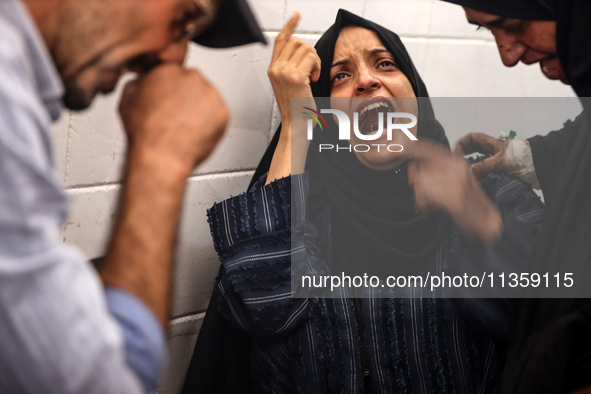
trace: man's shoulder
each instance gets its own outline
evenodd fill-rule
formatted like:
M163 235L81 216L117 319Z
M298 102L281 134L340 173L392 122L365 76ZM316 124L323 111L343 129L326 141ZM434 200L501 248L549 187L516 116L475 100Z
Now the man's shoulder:
M3 40L0 44L0 74L3 78L0 78L0 95L7 95L12 98L16 98L21 94L34 94L34 76L31 70L31 65L28 61L26 41L26 38L8 24L0 22L0 36Z
M0 67L7 68L17 67L22 64L27 56L27 38L22 28L20 30L14 21L8 20L6 16L0 16L0 37L2 37L2 41L0 41Z

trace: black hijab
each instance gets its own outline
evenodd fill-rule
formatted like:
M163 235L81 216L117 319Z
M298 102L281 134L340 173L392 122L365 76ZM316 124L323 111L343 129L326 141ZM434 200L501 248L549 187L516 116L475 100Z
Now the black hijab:
M328 123L328 131L315 133L308 156L307 170L310 174L310 211L312 215L326 205L330 205L332 237L332 262L338 262L338 269L342 269L348 274L361 274L390 275L404 272L416 272L417 264L426 265L448 225L447 219L438 214L423 218L415 213L413 196L408 184L406 168L397 171L377 171L369 169L360 163L353 152L332 150L318 153L318 144L347 145L346 141L338 141L337 125L331 116L325 118ZM321 37L315 47L321 60L321 73L318 82L312 84L312 91L315 98L329 97L331 92L330 71L336 42L342 29L348 26L358 26L375 32L382 43L393 56L399 68L408 78L416 96L421 98L418 102L418 137L431 139L448 147L448 142L442 127L435 118L426 88L399 37L388 29L343 10L339 10L334 24ZM326 108L326 104L317 99L319 107Z
M492 14L509 18L527 19L534 20L555 20L555 12L550 1L559 1L557 0L470 0L442 0L444 1L456 4Z
M529 20L551 20L557 22L557 49L562 66L571 85L579 97L591 97L591 25L589 21L591 17L591 2L584 0L442 0L452 3L501 16Z
M530 139L537 174L547 203L543 228L534 255L536 271L559 272L575 272L576 282L588 286L591 282L591 131L588 120L591 113L591 47L591 2L587 0L444 0L497 15L530 20L555 20L557 24L557 51L566 76L580 99L584 110L575 123L565 126L565 130L542 137L535 137ZM555 393L569 391L591 384L591 301L586 298L573 299L529 299L524 302L515 342L509 356L502 386L505 392L542 392Z

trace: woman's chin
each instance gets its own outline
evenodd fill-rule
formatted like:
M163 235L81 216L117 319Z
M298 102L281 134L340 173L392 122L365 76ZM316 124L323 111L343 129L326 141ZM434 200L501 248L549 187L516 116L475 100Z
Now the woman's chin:
M366 167L373 170L380 171L386 171L393 170L402 166L407 160L406 155L402 155L401 153L388 152L387 154L375 152L365 152L364 153L356 152L355 154L360 163Z

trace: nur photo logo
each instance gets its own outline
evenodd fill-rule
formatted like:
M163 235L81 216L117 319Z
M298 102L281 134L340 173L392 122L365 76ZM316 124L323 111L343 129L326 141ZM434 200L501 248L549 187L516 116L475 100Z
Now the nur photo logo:
M417 119L414 114L406 112L385 112L389 107L381 101L377 101L366 106L359 111L354 112L352 121L347 113L341 110L332 108L325 108L318 111L309 107L301 107L305 110L303 114L310 117L307 121L307 139L312 141L315 129L321 132L328 132L328 125L323 115L329 114L336 118L338 130L338 139L344 141L351 141L353 135L356 140L372 142L384 142L384 133L388 143L352 143L345 146L330 144L319 144L319 151L329 150L344 151L367 152L374 147L379 151L382 147L390 152L401 152L404 148L401 144L391 143L395 132L402 132L411 141L417 141L417 137L409 130L417 125ZM401 119L407 121L398 123Z

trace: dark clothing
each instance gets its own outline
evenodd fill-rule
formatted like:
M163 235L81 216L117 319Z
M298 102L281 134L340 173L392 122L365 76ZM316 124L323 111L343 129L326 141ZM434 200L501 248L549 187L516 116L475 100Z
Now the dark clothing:
M444 1L475 9L492 14L512 18L536 20L555 20L555 12L552 6L548 4L548 0L442 0ZM553 1L563 1L561 0L550 0Z
M313 243L291 245L291 201L289 190L282 179L265 187L257 186L245 194L216 205L210 212L213 238L223 263L215 290L223 313L241 329L252 333L251 368L258 390L281 392L463 392L493 392L498 385L498 372L503 356L502 343L510 336L512 303L500 300L441 300L428 298L354 299L345 297L336 299L291 298L289 256L294 250L321 265L323 260ZM353 155L309 155L307 165L310 185L304 189L314 195L309 210L316 222L305 224L309 240L350 246L341 230L356 231L355 240L371 243L371 234L393 234L389 240L410 239L404 243L383 242L375 255L409 256L420 262L434 259L446 265L467 258L486 261L492 256L490 264L521 261L528 257L541 219L541 204L527 187L505 176L490 176L483 186L502 210L506 230L494 253L488 256L479 246L471 245L441 213L424 218L416 215L405 169L399 173L370 171L359 164ZM342 27L354 25L375 31L411 84L418 101L418 136L447 146L447 138L434 116L426 88L398 36L384 28L341 9L333 25L315 45L323 65L331 64L336 40ZM330 96L329 67L323 67L318 83L311 84L316 99ZM315 133L312 147L335 138L334 133ZM349 259L359 248L349 248L346 253L337 254L344 249L333 249L338 258ZM348 222L352 217L359 218L362 226L357 227ZM362 255L351 258L352 262L363 259ZM258 167L269 168L267 161ZM302 176L293 178L302 184ZM407 236L412 232L423 236ZM372 202L363 199L369 194Z
M547 202L544 224L534 255L535 266L550 272L573 272L578 283L587 286L591 281L591 172L591 131L588 120L591 113L591 103L588 98L591 94L591 3L587 0L505 0L501 1L481 0L444 0L505 17L532 20L553 20L557 22L556 42L558 55L567 79L581 100L584 111L574 122L568 122L562 130L530 139L536 172ZM591 385L591 302L588 298L572 299L529 299L524 302L515 340L509 355L503 382L503 391L513 393L561 393Z
M420 298L421 288L415 289L415 298L382 299L371 297L364 299L338 298L324 299L292 298L291 277L291 257L302 253L318 267L317 243L331 242L330 208L314 216L313 223L305 223L291 217L291 200L298 201L298 212L306 212L307 190L307 174L279 180L263 187L265 177L248 192L215 205L208 213L216 250L222 261L222 271L215 288L223 314L241 329L252 333L252 373L257 391L284 393L441 392L457 393L496 392L506 342L511 328L498 326L498 322L508 322L511 317L511 301L496 300L487 308L477 301ZM543 208L538 198L526 185L506 175L492 175L483 180L483 188L503 213L506 234L495 248L500 253L490 253L497 258L511 259L531 252L534 239L541 224ZM482 248L475 247L453 225L444 236L435 253L436 265L444 269L456 259L483 259ZM301 238L293 236L291 229L306 227Z
M326 115L327 130L314 132L307 158L306 167L310 177L310 204L309 209L312 215L330 205L333 245L340 245L332 249L334 261L346 272L353 274L359 270L373 274L386 275L384 268L391 268L386 262L397 261L395 271L417 271L417 267L426 267L433 253L450 224L449 219L439 212L425 216L416 214L413 192L409 186L406 168L402 167L399 172L372 170L360 162L354 152L344 151L319 151L321 144L339 145L338 127L333 117ZM374 32L395 61L397 72L402 72L408 79L416 97L399 98L394 106L410 101L418 107L417 120L417 138L428 139L448 149L448 141L443 128L435 117L427 89L398 35L382 26L343 10L339 10L334 24L324 33L315 46L322 65L333 65L335 46L342 29L352 26L360 27ZM322 67L318 81L310 86L319 110L330 107L331 87L331 67ZM357 105L363 105L363 100L375 94L369 91L349 99Z

